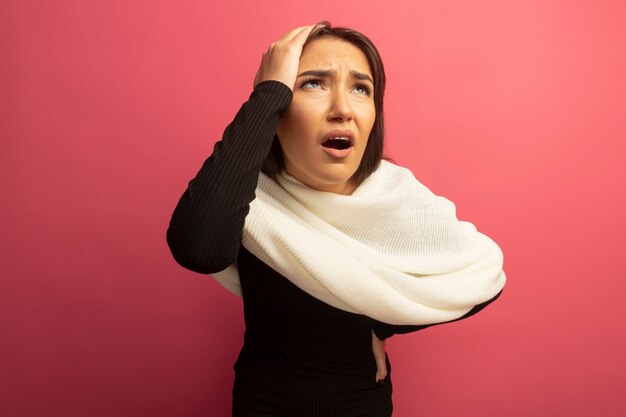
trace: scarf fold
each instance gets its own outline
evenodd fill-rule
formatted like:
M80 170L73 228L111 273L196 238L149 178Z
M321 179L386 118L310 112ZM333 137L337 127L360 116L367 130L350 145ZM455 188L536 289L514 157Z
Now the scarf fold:
M417 325L444 322L461 317L473 307L494 297L504 287L503 255L496 243L481 233L470 223L457 220L454 203L435 195L415 179L411 171L383 160L378 168L349 196L317 191L310 188L284 172L274 181L261 172L256 191L256 198L250 205L250 211L245 221L242 243L251 253L306 292L326 303L342 310L365 315L382 322L403 325ZM233 264L225 270L212 275L226 288L241 296L237 268Z

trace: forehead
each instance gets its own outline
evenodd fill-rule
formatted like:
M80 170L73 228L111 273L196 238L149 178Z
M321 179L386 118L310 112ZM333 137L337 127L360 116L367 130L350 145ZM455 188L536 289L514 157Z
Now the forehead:
M344 67L349 70L354 70L371 75L370 66L364 53L356 46L346 41L332 37L322 37L308 44L302 54L300 60L300 70L321 69L326 69Z

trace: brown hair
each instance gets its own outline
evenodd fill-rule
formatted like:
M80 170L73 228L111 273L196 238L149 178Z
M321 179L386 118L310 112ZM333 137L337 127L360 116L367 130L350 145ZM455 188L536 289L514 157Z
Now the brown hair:
M310 33L304 45L303 49L311 42L322 37L334 37L348 42L359 48L367 58L372 73L374 84L374 102L376 113L375 120L360 165L350 180L357 186L377 169L383 156L384 134L384 124L383 99L386 80L383 63L379 53L375 46L366 36L359 32L348 28L338 27L332 27L328 21L319 22ZM270 152L262 165L262 171L273 179L284 167L282 149L277 136L275 136Z

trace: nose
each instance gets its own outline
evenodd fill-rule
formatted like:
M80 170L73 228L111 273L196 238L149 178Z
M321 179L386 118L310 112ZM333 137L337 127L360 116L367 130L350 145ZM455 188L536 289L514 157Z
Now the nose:
M329 112L327 117L328 121L339 122L351 121L354 116L352 107L347 93L337 90L335 90L329 99L331 100Z

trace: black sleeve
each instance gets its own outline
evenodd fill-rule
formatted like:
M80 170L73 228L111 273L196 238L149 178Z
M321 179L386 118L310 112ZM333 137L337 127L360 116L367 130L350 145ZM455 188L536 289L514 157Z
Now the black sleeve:
M437 325L458 321L471 316L479 312L498 298L499 298L502 292L501 290L495 297L483 303L476 305L466 314L454 320L440 323L436 323L424 325L392 325L373 320L372 328L377 337L381 340L385 340L395 334L403 334L413 332Z
M265 81L256 86L249 99L241 108L233 121L225 130L222 140L216 143L212 154L204 163L195 178L191 180L173 212L166 235L167 242L175 260L184 267L200 273L213 273L223 270L235 260L239 249L245 217L248 213L250 203L255 197L255 190L263 161L270 151L278 121L291 102L292 90L279 81Z

